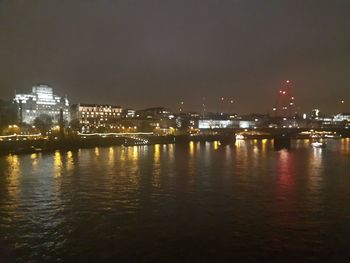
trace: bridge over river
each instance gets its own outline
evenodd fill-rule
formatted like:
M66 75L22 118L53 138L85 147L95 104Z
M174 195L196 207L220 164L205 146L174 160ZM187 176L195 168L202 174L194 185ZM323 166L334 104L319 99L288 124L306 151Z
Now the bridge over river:
M133 133L106 133L78 134L77 136L60 138L56 137L52 138L43 137L38 135L31 136L19 135L1 136L0 141L0 153L6 154L9 153L29 153L37 151L52 151L61 149L68 150L83 148L106 147L116 145L132 146L153 144L162 143L160 144L175 143L187 143L191 141L219 141L223 145L233 145L236 139L236 135L243 134L245 139L274 139L275 148L289 148L291 144L291 140L295 138L300 138L301 135L306 136L303 138L310 138L310 128L268 128L246 129L237 129L223 129L201 130L200 134L194 134L159 136L152 133L143 132ZM348 129L334 128L330 129L320 128L316 128L311 131L317 133L337 134L350 139L350 132Z

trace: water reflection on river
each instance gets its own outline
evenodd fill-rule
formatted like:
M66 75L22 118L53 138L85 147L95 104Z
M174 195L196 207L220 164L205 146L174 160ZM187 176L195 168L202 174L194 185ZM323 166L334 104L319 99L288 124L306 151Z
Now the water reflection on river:
M350 139L329 141L326 149L311 149L306 141L294 141L292 150L273 151L273 141L267 140L236 141L236 145L220 146L219 142L126 147L97 148L48 154L14 155L0 157L0 261L22 261L83 260L107 261L111 260L147 262L197 262L268 261L278 260L285 262L329 260L346 261L350 255Z

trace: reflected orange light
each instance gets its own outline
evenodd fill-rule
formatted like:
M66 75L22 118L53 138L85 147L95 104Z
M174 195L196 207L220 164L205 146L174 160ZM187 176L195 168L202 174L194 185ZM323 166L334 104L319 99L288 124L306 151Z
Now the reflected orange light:
M66 155L67 160L66 161L66 167L67 171L69 171L73 170L74 166L73 153L70 151L68 151Z
M194 157L194 153L195 149L194 150L195 146L194 148L194 143L192 140L189 144L190 156L193 157Z
M32 166L34 170L37 166L38 162L38 154L36 153L34 153L30 155L30 156L32 162Z
M112 147L109 148L108 157L109 162L111 165L114 161L114 156L115 158L114 152L114 148Z
M154 161L155 163L159 163L160 157L160 146L161 145L157 144L153 147L155 147L154 156Z
M157 143L154 147L154 157L153 170L152 185L155 187L160 187L160 178L161 170L160 172L161 167L160 160L160 145L158 144Z
M268 140L267 139L263 139L262 142L262 152L265 153L266 152L267 144Z
M99 148L97 146L95 149L95 155L98 156L100 155L99 150Z
M61 176L62 168L62 164L61 153L58 151L56 151L54 157L54 175L55 177L59 177Z
M215 151L216 150L219 148L219 142L218 141L214 141L213 143Z
M134 161L138 160L139 156L139 147L137 146L135 146L131 149L133 149L132 154L132 160Z

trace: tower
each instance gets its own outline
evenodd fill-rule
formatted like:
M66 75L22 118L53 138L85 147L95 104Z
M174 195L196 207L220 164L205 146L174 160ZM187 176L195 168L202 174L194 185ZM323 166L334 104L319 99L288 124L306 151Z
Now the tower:
M292 117L295 113L295 98L292 93L292 85L290 80L286 80L279 91L278 91L275 105L273 108L273 110L275 117Z

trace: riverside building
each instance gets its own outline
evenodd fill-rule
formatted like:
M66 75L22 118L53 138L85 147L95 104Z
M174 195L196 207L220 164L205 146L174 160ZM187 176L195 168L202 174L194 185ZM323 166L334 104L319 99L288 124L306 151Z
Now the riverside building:
M118 106L111 105L89 104L74 104L71 108L72 119L78 120L81 127L81 131L84 133L89 133L95 131L99 128L114 128L117 124L121 116L122 111L122 107Z
M67 97L61 97L53 94L53 88L45 84L40 84L32 87L32 92L27 94L16 94L14 100L18 104L19 114L20 121L25 123L32 124L36 118L43 114L51 116L54 123L59 123L62 114L63 120L69 122L70 120L69 102Z

